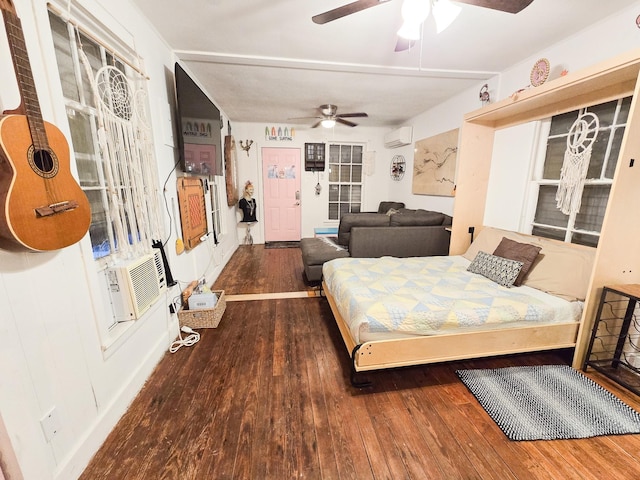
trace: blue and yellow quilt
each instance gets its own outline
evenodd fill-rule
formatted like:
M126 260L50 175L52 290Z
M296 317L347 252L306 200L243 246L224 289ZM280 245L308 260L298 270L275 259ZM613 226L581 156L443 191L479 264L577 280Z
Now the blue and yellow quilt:
M323 276L328 290L335 300L340 314L349 325L354 341L362 343L361 334L368 332L383 333L397 332L405 334L428 335L450 333L464 329L498 328L509 324L556 323L571 321L579 321L582 309L582 302L569 302L526 286L506 288L478 274L470 273L466 269L470 262L460 256L397 258L393 257L373 258L343 258L324 263Z

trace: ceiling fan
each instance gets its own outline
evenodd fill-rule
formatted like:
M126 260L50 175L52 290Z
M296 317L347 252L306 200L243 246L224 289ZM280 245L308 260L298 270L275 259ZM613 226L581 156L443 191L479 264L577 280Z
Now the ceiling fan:
M318 110L322 116L308 117L295 117L295 119L311 118L319 120L310 128L316 128L321 125L326 128L332 128L337 123L339 123L351 127L357 126L357 124L345 119L346 118L355 118L362 117L360 118L368 117L367 113L361 112L357 112L338 114L337 111L338 107L336 105L328 104L323 104L318 107Z
M312 21L317 24L324 24L332 21L387 2L392 0L358 0L356 1L330 10L312 17ZM534 0L453 0L456 2L502 11L515 14L527 7Z
M392 0L357 0L357 1L338 7L312 17L312 21L317 24L324 24L332 21L387 2ZM501 11L514 14L519 12L533 2L533 0L454 0L454 2L467 4ZM417 29L422 20L418 20L413 26L415 32L414 36L410 35L408 36L404 35L399 31L399 35L395 50L397 52L406 50L412 46L419 37ZM405 0L406 5L412 12L408 14L415 16L416 12L412 11L417 9L424 10L420 5L426 5L426 9L423 19L428 15L429 6L433 5L434 13L438 6L438 0ZM453 18L445 21L447 25L452 21L456 14L453 14ZM401 30L406 29L407 19ZM409 3L414 4L409 7ZM438 23L438 17L435 22Z

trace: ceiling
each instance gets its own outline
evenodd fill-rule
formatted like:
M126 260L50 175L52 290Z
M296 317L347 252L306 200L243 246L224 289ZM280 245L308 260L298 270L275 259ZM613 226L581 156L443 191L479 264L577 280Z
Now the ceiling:
M351 0L133 0L231 121L312 125L313 120L291 120L295 117L317 116L318 105L329 103L338 105L338 113L366 112L370 117L353 119L362 126L396 126L450 97L473 86L566 37L632 4L638 0L537 0L516 15L463 4L461 14L449 28L437 36L431 18L424 23L422 39L410 51L394 52L397 31L401 23L401 0L394 0L323 25L312 23L312 16L347 3Z

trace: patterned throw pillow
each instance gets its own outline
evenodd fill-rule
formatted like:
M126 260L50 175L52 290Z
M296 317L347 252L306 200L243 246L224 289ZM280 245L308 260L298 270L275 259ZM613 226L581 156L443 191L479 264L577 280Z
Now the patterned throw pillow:
M510 288L518 276L524 262L507 259L489 254L480 250L474 259L467 269L467 271L479 274L503 286Z

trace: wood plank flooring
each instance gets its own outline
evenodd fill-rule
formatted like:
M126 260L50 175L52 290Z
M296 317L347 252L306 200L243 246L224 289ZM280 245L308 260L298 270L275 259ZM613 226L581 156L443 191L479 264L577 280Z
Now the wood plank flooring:
M640 435L611 436L580 440L510 442L454 374L457 368L490 368L518 365L570 363L570 352L532 354L414 367L368 374L374 386L360 391L349 384L349 357L324 297L230 302L218 328L201 330L202 338L195 346L168 353L80 478L88 480L107 479L279 479L603 479L640 478ZM309 290L303 279L300 249L265 249L262 245L240 246L214 286L231 295ZM640 398L590 371L589 376L640 411Z

